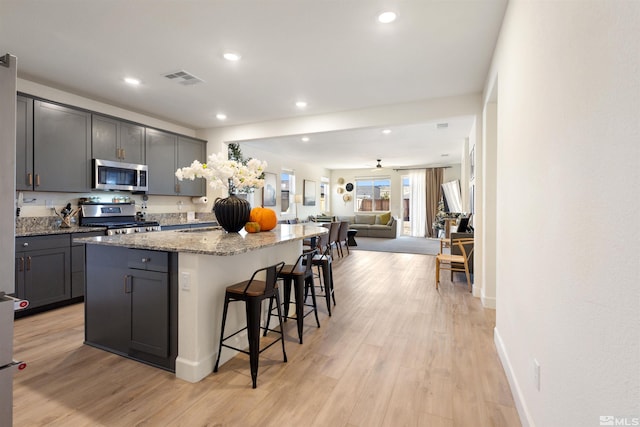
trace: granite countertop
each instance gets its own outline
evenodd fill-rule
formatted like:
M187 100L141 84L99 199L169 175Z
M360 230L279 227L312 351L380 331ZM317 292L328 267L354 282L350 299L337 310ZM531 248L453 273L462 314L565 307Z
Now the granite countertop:
M200 230L196 229L153 232L151 233L75 238L74 242L93 244L127 247L131 248L175 252L192 253L222 256L226 256L239 254L266 247L274 246L287 242L321 235L328 232L327 228L304 224L287 225L283 224L270 231L257 233L227 233L221 230Z
M41 225L27 228L16 228L15 237L24 237L46 235L48 235L78 233L97 232L105 232L106 228L104 227L82 227L74 225L68 228L62 228L58 226Z

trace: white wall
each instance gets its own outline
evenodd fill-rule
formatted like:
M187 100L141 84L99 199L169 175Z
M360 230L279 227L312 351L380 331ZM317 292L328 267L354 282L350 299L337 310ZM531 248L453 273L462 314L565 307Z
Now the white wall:
M275 153L269 150L268 146L264 146L264 150L257 149L253 147L245 147L240 144L242 152L244 158L255 158L263 161L267 161L268 165L266 171L277 174L277 180L278 190L280 187L280 175L283 170L290 170L295 174L296 182L295 189L297 194L303 194L303 180L314 181L316 189L316 206L305 206L302 204L297 204L289 209L288 213L281 213L281 201L280 192L277 190L276 201L276 206L268 208L275 210L279 219L289 219L296 218L305 219L312 215L316 215L320 213L320 183L322 177L329 178L331 174L329 170L319 166L291 159L281 153ZM252 206L260 206L262 199L262 194L260 189L255 192ZM293 195L291 202L293 206Z
M524 425L546 426L600 426L600 416L640 417L640 227L635 226L640 208L640 54L640 2L619 0L579 2L510 1L488 82L498 81L497 214L496 258L497 308L496 343L519 406ZM541 368L539 391L534 381L533 358L539 361Z

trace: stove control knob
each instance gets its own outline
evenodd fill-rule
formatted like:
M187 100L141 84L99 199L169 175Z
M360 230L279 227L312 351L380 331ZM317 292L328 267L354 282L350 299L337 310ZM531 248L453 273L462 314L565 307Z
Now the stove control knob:
M140 228L135 228L134 231L134 233L140 232Z

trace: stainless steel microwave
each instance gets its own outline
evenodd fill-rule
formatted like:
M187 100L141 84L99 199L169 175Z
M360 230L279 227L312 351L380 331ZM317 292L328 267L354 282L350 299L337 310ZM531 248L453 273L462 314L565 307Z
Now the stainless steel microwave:
M148 191L148 166L144 165L118 162L98 159L93 159L93 183L92 188L100 190L125 190L137 192L138 191L143 192Z

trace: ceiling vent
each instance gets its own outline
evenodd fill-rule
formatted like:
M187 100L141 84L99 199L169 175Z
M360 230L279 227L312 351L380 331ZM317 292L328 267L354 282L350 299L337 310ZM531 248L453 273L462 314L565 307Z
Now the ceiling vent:
M437 129L444 129L448 128L448 123L438 123L437 125Z
M172 80L180 84L188 86L188 85L192 85L205 82L203 80L195 76L184 70L174 72L170 73L164 75L167 79Z

